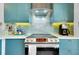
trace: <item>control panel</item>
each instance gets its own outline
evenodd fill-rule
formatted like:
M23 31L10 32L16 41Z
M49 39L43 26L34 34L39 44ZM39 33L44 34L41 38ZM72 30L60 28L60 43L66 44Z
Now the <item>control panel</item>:
M49 43L55 42L59 42L59 39L57 38L27 38L26 37L25 42L51 42Z
M26 37L25 42L36 42L36 39L34 38L27 38Z
M48 38L48 42L59 42L59 39L57 38Z

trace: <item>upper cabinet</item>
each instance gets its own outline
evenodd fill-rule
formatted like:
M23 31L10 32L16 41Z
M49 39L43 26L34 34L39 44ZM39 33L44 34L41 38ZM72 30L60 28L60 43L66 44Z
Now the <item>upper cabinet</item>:
M52 7L53 7L52 18L52 22L73 22L74 18L74 4L72 3L54 3Z
M32 8L39 8L37 7L42 8L50 8L52 12L51 11L52 15L51 20L53 22L73 22L74 18L74 4L72 3L51 3L53 4L49 3L36 3L38 4L34 3L30 4L32 3L5 3L4 10L4 16L5 22L28 22L30 21L28 20L32 18L29 18L29 13L30 15L29 10Z
M4 9L4 18L5 22L29 22L29 11L31 8L31 4L29 3L5 3L4 6L5 4Z

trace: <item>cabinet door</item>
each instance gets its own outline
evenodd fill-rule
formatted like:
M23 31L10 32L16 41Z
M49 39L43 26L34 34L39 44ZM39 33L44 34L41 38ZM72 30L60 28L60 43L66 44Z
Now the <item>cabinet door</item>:
M68 4L70 3L54 3L53 6L52 19L53 17L52 21L55 22L72 22L74 18L74 4L72 3Z
M18 22L29 22L29 13L31 12L29 12L31 8L31 4L29 3L15 3L9 4L11 3L5 3L4 10L4 21L6 22L10 22L12 23L15 22L13 23Z
M6 39L6 55L24 55L25 53L25 48L24 39Z
M77 39L61 39L60 42L60 50L59 51L61 55L78 55L78 48L79 50L78 45L79 40Z
M78 45L79 39L72 39L71 48L72 46L71 50L73 55L78 55L79 54L78 50L79 51Z
M79 38L77 43L78 51L78 56L79 54Z
M2 47L2 43L0 38L0 54L1 56Z
M71 40L64 39L60 39L59 48L59 54L62 55L70 55L71 53Z

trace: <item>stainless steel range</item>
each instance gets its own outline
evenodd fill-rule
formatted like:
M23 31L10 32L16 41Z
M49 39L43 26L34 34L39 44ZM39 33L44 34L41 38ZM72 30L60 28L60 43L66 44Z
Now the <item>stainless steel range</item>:
M30 36L26 37L25 42L25 48L26 46L25 51L28 56L29 55L58 55L59 53L59 41L58 37L57 37L53 35L50 35L53 33L53 29L50 24L50 19L49 21L50 18L51 10L46 8L34 8L36 9L32 9L31 13L32 11L31 15L32 15L31 19L32 17L31 27L27 30L26 34L32 34Z
M26 50L25 50L27 55L58 55L59 53L59 42L58 37L48 34L32 34L32 35L27 37L25 40L25 44ZM27 52L28 52L28 53L27 54Z
M59 42L58 37L54 36L50 34L32 34L32 35L27 37L25 41L26 42L27 42L30 43L28 42L33 43L58 43Z

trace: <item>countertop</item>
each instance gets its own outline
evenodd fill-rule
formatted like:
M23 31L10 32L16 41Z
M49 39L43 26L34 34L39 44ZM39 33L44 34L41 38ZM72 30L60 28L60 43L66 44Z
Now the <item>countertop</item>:
M6 38L7 39L23 39L29 36L30 35L26 36L28 35L5 35L7 36L0 37L0 39ZM70 35L68 36L64 36L56 34L51 34L57 37L59 38L57 39L79 39L79 37L75 37Z
M63 36L58 34L53 34L59 38L57 39L79 39L79 37L78 37L71 35L67 36Z
M4 38L2 37L0 37L0 40Z

